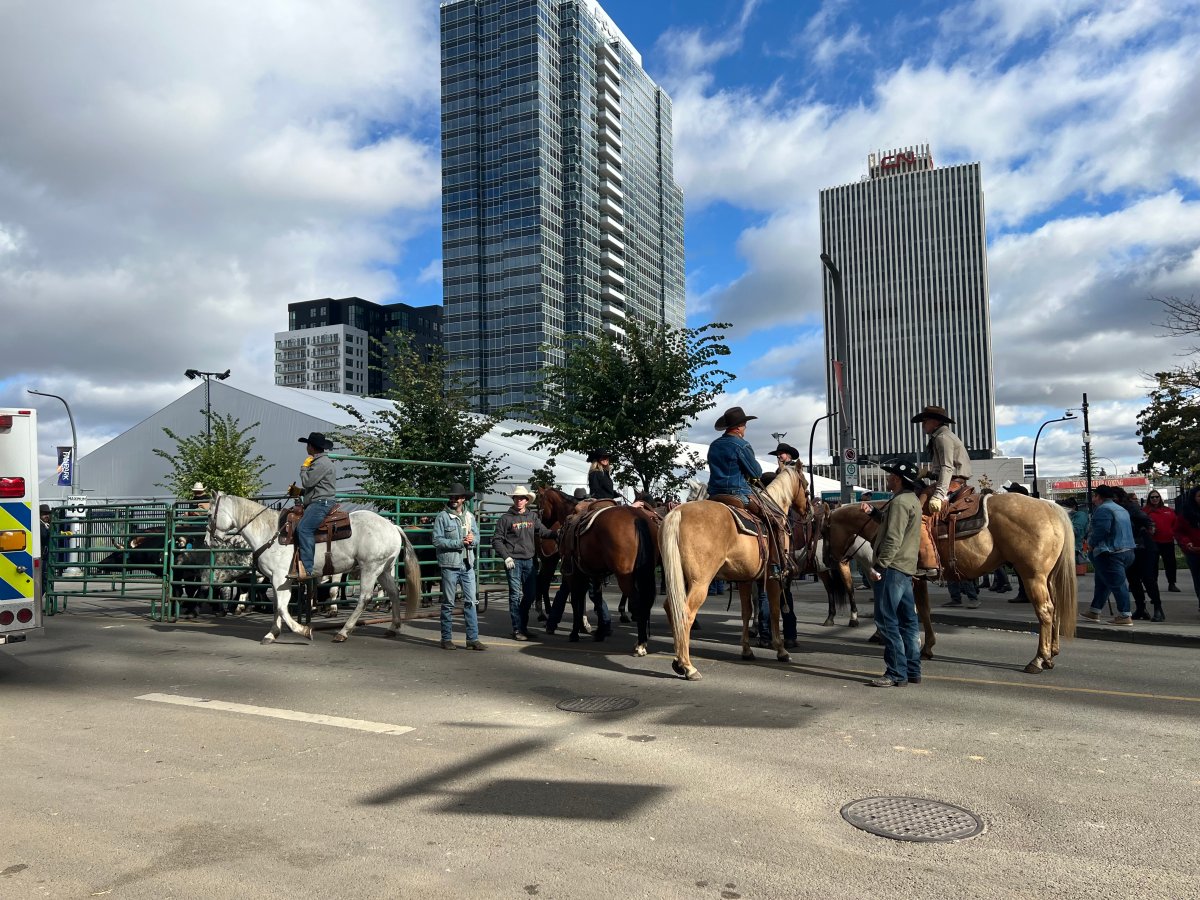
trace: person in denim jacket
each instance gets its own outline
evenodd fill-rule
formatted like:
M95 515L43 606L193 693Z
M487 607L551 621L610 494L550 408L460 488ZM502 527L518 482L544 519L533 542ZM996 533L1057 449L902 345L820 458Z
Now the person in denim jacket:
M1083 617L1094 621L1099 620L1101 611L1111 594L1116 599L1118 615L1111 620L1111 625L1132 626L1130 593L1125 571L1134 559L1135 540L1128 512L1117 503L1115 489L1108 485L1099 485L1093 496L1094 511L1091 520L1089 541L1090 557L1095 569L1095 592L1090 608L1082 613Z
M472 513L464 507L470 492L460 483L453 483L448 490L448 502L433 522L432 541L441 574L441 649L457 649L452 640L452 617L458 589L462 589L467 648L482 651L487 647L479 641L478 622L476 607L476 566L479 537L478 525Z

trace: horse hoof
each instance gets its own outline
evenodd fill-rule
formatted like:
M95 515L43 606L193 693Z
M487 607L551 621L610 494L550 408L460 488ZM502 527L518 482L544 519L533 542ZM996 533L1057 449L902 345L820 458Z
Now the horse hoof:
M882 638L879 632L875 632L869 639L869 643L881 644L883 643Z
M398 637L398 629L387 629L385 632L385 637L394 639Z
M859 627L860 623L857 617L855 617L850 619L848 623L848 627Z
M741 654L741 658L748 661L750 660L754 660L755 658L753 651L749 649L743 649Z
M827 627L835 626L836 624L834 617L831 616L821 623L822 626Z
M332 643L338 643L345 642L348 636L339 632L332 639Z
M619 621L622 623L629 623L633 620L626 614L621 612Z
M260 643L264 645L269 645L275 641L275 636L272 634L268 634L261 639Z
M784 651L782 651L777 654L778 661L786 663L790 662L790 654Z
M672 661L671 665L674 672L678 675L687 678L687 672L677 659Z
M579 642L580 638L579 634L576 632L572 632L568 638L569 642Z
M1039 674L1044 670L1040 660L1036 659L1024 667L1024 672L1028 674Z
M648 655L648 650L645 644L640 644L635 647L634 654L635 657L644 657Z
M693 667L690 667L685 677L689 681L695 682L696 681L702 680L701 673Z
M934 657L932 650L924 650L924 648L921 652L921 658L924 660L932 660Z

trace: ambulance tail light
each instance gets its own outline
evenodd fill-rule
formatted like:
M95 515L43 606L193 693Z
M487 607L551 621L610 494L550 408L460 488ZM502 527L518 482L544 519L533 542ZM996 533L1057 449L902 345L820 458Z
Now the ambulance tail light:
M26 493L26 485L24 477L0 477L0 499L6 499L23 498Z
M0 626L7 626L12 624L14 620L14 613L10 610L0 611Z
M16 617L18 622L25 624L29 623L33 617L33 610L27 607L24 607L17 610Z

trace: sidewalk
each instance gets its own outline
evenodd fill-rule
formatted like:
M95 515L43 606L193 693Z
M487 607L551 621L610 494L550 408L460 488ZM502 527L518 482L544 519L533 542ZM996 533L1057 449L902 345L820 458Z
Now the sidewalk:
M1106 609L1099 623L1079 618L1076 633L1077 638L1172 646L1200 646L1200 615L1197 598L1188 573L1179 572L1178 584L1182 593L1166 593L1164 581L1162 598L1166 621L1159 623L1137 620L1132 627L1106 625L1111 615ZM942 607L950 599L945 586L934 584L929 591L934 625L987 628L1025 632L1037 632L1038 622L1030 604L1008 602L1015 594L1015 590L1004 595L985 590L979 592L980 608ZM827 608L824 590L818 583L807 581L792 585L799 622L818 625L825 620ZM1090 575L1079 576L1079 610L1087 609L1094 592L1094 578ZM858 587L855 592L855 600L859 607L860 620L869 625L872 607L868 591ZM838 624L844 625L848 614L838 613Z

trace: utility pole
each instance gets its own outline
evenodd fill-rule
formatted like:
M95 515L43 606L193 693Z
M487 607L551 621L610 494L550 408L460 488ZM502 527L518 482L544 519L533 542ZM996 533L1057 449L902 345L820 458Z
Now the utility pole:
M840 417L839 422L839 440L841 484L841 504L847 504L853 501L854 482L857 478L858 459L853 437L852 412L849 400L848 379L848 360L849 352L848 329L848 316L845 304L841 272L828 254L823 252L820 257L829 275L834 289L835 311L835 359L833 363Z
M1085 462L1086 494L1086 500L1089 512L1091 508L1093 490L1092 485L1092 465L1091 438L1089 420L1089 410L1087 394L1083 392L1082 399L1083 435Z

